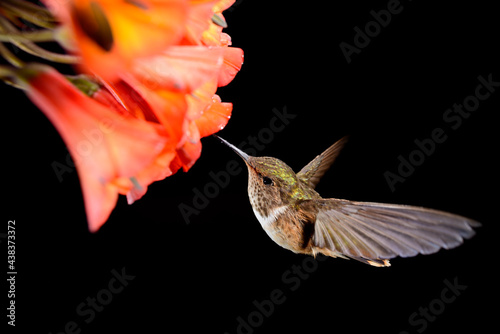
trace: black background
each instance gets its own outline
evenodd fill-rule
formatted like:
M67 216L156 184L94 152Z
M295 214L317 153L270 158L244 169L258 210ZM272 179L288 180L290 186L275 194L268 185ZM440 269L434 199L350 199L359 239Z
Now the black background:
M348 64L339 46L341 42L353 44L355 26L362 28L373 19L369 12L387 8L388 1L336 1L332 3L241 0L225 13L234 46L245 49L245 65L231 84L218 91L224 101L234 102L233 117L220 135L236 145L268 129L277 109L295 116L282 131L274 133L258 154L278 157L297 170L343 135L351 135L349 144L316 189L325 197L418 205L444 210L470 217L483 223L476 236L457 249L406 259L393 259L391 268L375 268L353 261L330 259L319 263L306 278L295 278L294 285L282 277L299 277L288 272L308 258L283 249L269 239L255 218L247 197L247 171L232 177L187 224L178 207L182 203L193 206L194 188L202 191L212 180L209 174L225 170L227 162L237 157L213 137L203 139L202 156L188 173L181 172L150 186L147 195L130 207L122 196L106 224L95 235L88 232L77 172L65 174L60 183L51 166L52 161L65 162L67 151L57 132L43 114L27 100L21 91L1 85L4 146L3 165L4 196L1 233L6 233L8 219L16 220L16 330L36 329L40 333L60 333L73 320L82 333L116 333L127 332L238 333L238 316L246 320L256 309L253 302L269 299L272 291L279 288L286 299L254 329L253 333L357 333L372 332L449 333L469 329L481 334L497 327L498 301L498 262L496 234L498 193L498 121L500 86L455 131L442 119L445 111L474 93L480 76L500 82L497 11L487 2L465 2L401 1L403 8ZM443 128L448 138L392 192L383 175L387 171L397 172L399 154L406 158L416 149L415 140L429 138L434 128ZM113 271L123 270L134 278L90 321L76 312L79 305L108 287ZM446 307L431 322L411 324L408 317L429 305ZM451 304L439 303L447 280L467 287ZM0 294L6 300L7 286Z

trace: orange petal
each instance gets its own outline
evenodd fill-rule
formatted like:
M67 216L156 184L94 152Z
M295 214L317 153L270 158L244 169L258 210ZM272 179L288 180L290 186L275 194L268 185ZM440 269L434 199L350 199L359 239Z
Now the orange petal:
M201 44L209 46L218 46L226 45L228 44L224 44L228 42L230 45L230 37L228 41L227 37L225 37L229 35L224 35L224 33L222 33L223 28L222 27L215 24L211 23L208 28L202 33L201 38L199 42Z
M147 119L157 122L165 129L169 139L167 143L168 146L174 148L178 147L179 143L184 137L184 121L188 106L184 94L163 89L155 90L150 89L131 76L128 76L121 81L129 88L125 89L117 89L119 97L124 99L127 106L130 105L130 108L137 108L139 104L141 110L147 115ZM126 92L135 94L135 97L129 100L131 95ZM144 101L139 103L137 101Z
M205 110L201 117L194 121L198 128L201 137L205 137L210 135L221 130L225 127L231 116L232 108L232 103L222 103L218 95L214 95L213 102L207 110Z
M177 153L173 150L166 150L158 155L151 165L146 168L136 175L134 187L126 194L129 205L130 204L139 199L146 193L148 185L156 181L161 180L173 174L172 170L170 169L170 165Z
M102 225L106 222L115 206L118 198L118 193L115 187L111 184L101 182L90 173L84 172L77 168L80 181L88 224L89 231L94 233L98 231Z
M208 28L203 31L199 40L201 44L213 46L226 46L231 44L231 40L228 34L222 33L223 27L219 24L215 24L212 19ZM225 23L225 19L222 12L231 6L236 0L222 0L218 1L212 9L212 13L217 16L217 20Z
M102 1L104 9L109 17L110 22L116 42L116 47L125 57L130 59L136 57L150 55L154 54L179 41L184 32L183 26L187 17L188 9L187 4L185 0L138 0L130 1L128 0Z
M184 94L164 90L156 92L157 96L154 106L155 113L168 134L170 139L169 144L178 146L184 137L184 122L187 110L187 102Z
M218 78L218 87L224 86L230 83L242 67L244 57L243 50L239 48L228 47L224 47L224 59L222 68L220 70Z
M235 2L235 0L221 0L213 7L214 12L219 13L220 13L232 6Z
M126 113L136 118L143 119L151 122L160 123L148 101L133 87L127 82L122 79L111 82L105 82L106 88L114 100L124 109Z
M188 124L187 139L182 146L177 150L177 154L176 158L172 162L170 168L173 172L182 167L185 172L186 172L190 169L201 155L201 148L200 135L197 127L194 122L189 122Z
M51 68L44 66L36 65L25 69L29 74L28 80L19 83L26 87L26 92L29 97L43 112L57 129L67 146L76 166L81 184L90 231L96 231L105 222L115 204L118 193L118 189L113 183L116 179L133 177L153 162L155 158L165 146L166 140L159 125L124 116L86 96L73 86L62 75Z
M212 98L217 89L217 83L214 77L212 80L208 81L196 90L190 94L185 96L188 103L188 111L186 115L189 120L194 120L200 117L205 110L210 106L212 102Z
M101 87L101 89L100 89L91 96L94 100L107 107L114 110L123 115L125 115L129 114L124 105L118 100L117 99L109 89L105 87Z
M54 0L44 0L45 3L69 31L69 40L62 45L68 46L69 51L82 56L82 62L79 66L81 70L96 74L100 77L109 80L117 78L121 71L129 67L134 58L155 54L173 44L179 42L183 35L188 9L186 0L68 0L64 1Z
M206 1L207 0L196 1L190 0L190 9L187 17L186 30L185 34L184 39L181 44L193 45L197 45L202 44L200 40L202 35L204 31L208 29L211 24L211 18L213 15L213 9L217 2L216 0L212 0Z
M210 48L202 46L172 46L157 56L140 59L135 62L133 71L136 77L149 88L154 90L160 88L170 90L186 92L191 92L200 86L205 82L216 76L222 66L224 50L220 48Z

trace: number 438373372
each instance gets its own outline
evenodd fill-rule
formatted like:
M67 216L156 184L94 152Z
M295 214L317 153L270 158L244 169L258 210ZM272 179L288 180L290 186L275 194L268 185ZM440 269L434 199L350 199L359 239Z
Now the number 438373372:
M7 237L8 241L8 258L9 270L11 271L15 271L15 250L16 252L15 245L15 220L9 220L8 223Z

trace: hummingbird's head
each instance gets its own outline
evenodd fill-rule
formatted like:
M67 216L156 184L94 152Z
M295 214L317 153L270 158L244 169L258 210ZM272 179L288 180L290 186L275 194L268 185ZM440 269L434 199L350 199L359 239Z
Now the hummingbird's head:
M293 200L304 199L305 194L300 184L294 171L285 163L277 158L269 157L254 157L249 155L220 137L216 136L225 144L238 154L244 161L248 169L249 174L248 191L251 203L254 209L260 212L262 216L267 216L270 210L290 204Z

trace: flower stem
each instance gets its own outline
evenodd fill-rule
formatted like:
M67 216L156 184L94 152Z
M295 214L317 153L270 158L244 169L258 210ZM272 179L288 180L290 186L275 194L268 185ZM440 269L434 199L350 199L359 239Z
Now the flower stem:
M10 42L22 50L28 53L47 60L55 62L62 63L71 64L78 63L79 57L71 55L61 54L52 52L44 49L40 47L31 41L24 38L18 36L17 38L9 38ZM19 32L16 27L12 25L9 21L4 18L0 16L0 34L18 34Z
M2 43L0 43L0 55L8 62L12 65L19 68L24 66L24 62L21 60L16 56Z
M50 11L45 8L23 0L2 0L0 3L0 7L2 7L6 10L27 21L35 24L41 27L48 28L55 28L55 20Z
M0 80L4 81L7 84L19 89L25 89L16 81L18 74L16 69L10 66L4 65L0 65Z
M15 69L9 66L5 65L0 65L0 78L4 79L5 78L9 78L15 76Z
M79 62L79 57L71 55L55 53L42 48L33 43L28 41L24 42L15 42L13 41L11 42L25 52L44 59L55 62L59 63L70 64L75 64Z
M9 42L15 40L22 42L24 40L28 40L34 42L42 42L53 41L57 38L55 38L53 30L43 29L45 30L38 30L26 32L4 32L0 33L0 42Z

